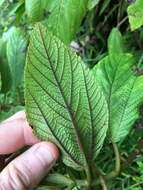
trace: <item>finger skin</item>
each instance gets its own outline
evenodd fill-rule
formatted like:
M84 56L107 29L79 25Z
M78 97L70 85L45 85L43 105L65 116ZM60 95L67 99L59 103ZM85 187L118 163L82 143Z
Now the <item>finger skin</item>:
M53 165L57 159L59 154L57 147L53 144L49 142L41 142L34 145L27 151L18 157L13 161L1 172L0 177L0 190L13 190L11 189L18 190L25 190L32 189L37 186L37 185L41 180L47 173Z
M8 154L14 152L20 148L21 148L26 145L32 145L40 141L34 136L32 129L29 125L26 119L26 115L24 111L20 111L11 117L0 124L0 154Z

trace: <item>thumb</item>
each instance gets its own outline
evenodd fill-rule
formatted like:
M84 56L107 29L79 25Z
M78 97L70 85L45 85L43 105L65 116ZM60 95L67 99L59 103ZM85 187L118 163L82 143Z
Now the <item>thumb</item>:
M54 164L58 156L58 151L55 145L51 143L47 142L39 142L41 143L36 144L27 151L18 157L14 160L1 172L0 177L0 189L5 190L12 190L10 189L18 190L22 190L31 189L35 187L47 173L49 170Z

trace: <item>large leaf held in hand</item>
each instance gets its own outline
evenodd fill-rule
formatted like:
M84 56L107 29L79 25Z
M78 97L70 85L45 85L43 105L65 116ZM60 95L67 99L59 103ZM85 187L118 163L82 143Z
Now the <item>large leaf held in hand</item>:
M65 163L70 166L82 168L86 167L88 160L92 161L96 156L102 145L106 134L108 122L108 113L106 101L96 82L92 73L85 66L79 57L71 50L64 45L58 38L53 35L44 27L38 24L35 28L31 36L30 44L27 56L27 63L25 73L25 90L26 108L28 120L33 127L35 132L41 139L53 141L55 143L60 147L63 153Z
M111 140L114 142L118 142L122 140L126 137L135 121L139 116L138 110L139 106L143 101L143 76L135 76L132 69L134 62L133 56L129 54L110 54L110 55L106 57L98 63L98 64L94 69L95 75L98 79L101 85L105 95L109 108L109 124Z

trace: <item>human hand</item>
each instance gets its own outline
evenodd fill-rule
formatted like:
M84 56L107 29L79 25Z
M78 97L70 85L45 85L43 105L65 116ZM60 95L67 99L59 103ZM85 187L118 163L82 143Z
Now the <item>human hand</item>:
M11 117L0 124L0 155L12 153L26 145L33 145L31 148L19 156L9 164L7 166L0 174L0 190L26 190L34 188L41 180L47 173L54 164L56 160L58 157L58 151L57 147L53 144L49 142L40 142L34 135L31 128L28 124L25 113L26 112L22 111L17 113Z

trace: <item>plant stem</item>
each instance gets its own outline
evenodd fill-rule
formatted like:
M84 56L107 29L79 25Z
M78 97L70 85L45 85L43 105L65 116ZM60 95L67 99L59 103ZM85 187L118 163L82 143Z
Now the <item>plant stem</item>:
M87 186L87 189L90 190L91 184L91 177L90 168L87 164L86 170L85 170L87 178L87 184L88 182Z
M106 176L104 176L102 171L94 164L94 169L93 173L97 176L100 177L95 181L93 181L92 186L95 187L97 185L101 185L102 186L102 190L107 190L106 180L105 182L106 178Z
M57 185L61 187L67 187L67 189L70 189L72 187L77 186L75 185L83 187L88 187L88 184L86 180L76 180L74 181L68 177L61 174L55 173L56 174L52 174L48 175L48 176L45 180L46 182L51 183L55 185Z
M108 190L107 187L104 177L100 175L99 178L100 178L100 182L102 187L102 190Z
M115 155L115 169L109 173L106 177L106 179L110 179L115 177L119 175L120 171L120 156L117 144L116 143L112 143Z
M52 174L48 175L49 176L45 179L46 181L46 182L58 185L64 187L71 186L74 182L69 178L61 174L55 173L56 174Z
M104 183L106 179L107 181L113 178L114 178L119 175L121 165L120 167L121 163L120 165L120 156L117 144L116 143L112 143L114 152L115 154L115 169L108 174L104 176L101 174L100 173L98 169L98 175L100 178L100 180L93 181L92 185L93 187L100 184L102 185L103 188L103 181L103 179L101 184L101 180L101 176L104 180L105 178Z
M118 8L117 21L117 26L120 21L121 17L121 12L122 8L123 0L120 0L119 7Z
M122 25L126 20L127 22L128 16L125 17L118 23L117 28L120 28L121 24Z

